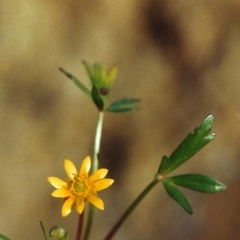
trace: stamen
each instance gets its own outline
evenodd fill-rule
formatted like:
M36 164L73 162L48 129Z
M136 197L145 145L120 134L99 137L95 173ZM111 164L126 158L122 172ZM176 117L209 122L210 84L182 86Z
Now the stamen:
M84 192L86 189L86 184L82 182L75 182L73 187L76 193L76 194L83 193L84 193Z

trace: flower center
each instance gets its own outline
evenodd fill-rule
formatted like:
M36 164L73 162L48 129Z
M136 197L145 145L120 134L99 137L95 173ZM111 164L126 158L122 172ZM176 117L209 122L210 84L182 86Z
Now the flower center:
M76 181L76 183L75 181L73 185L74 191L76 194L83 193L85 192L86 188L87 187L85 183L83 182Z
M68 187L72 194L76 196L83 197L86 195L89 190L89 183L87 177L88 176L79 176L75 175L69 182L69 183Z

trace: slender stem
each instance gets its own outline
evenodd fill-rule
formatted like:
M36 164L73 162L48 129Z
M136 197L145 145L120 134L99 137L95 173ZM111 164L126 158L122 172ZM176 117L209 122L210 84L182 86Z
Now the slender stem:
M96 129L94 145L93 158L92 168L92 172L94 172L98 169L99 161L98 156L99 158L101 139L102 133L102 129L104 116L104 112L101 112L100 110L99 115ZM84 235L84 240L87 240L89 237L93 221L94 217L94 206L91 204L89 204L88 217L88 218Z
M91 204L89 204L88 216L88 220L86 226L85 232L84 235L84 240L87 240L89 237L93 221L94 213L94 206Z
M133 202L126 210L120 218L107 235L104 239L104 240L108 240L112 239L112 238L123 223L127 218L133 211L142 200L148 193L159 181L159 179L155 178L141 193Z
M40 223L41 227L44 237L44 239L47 240L47 237L45 229L43 224L41 220Z
M102 129L104 116L104 112L99 112L99 115L96 129L95 138L94 146L93 159L92 172L94 172L98 169L99 159L98 159L100 151L101 138L102 134Z
M75 239L77 240L81 240L82 230L83 226L84 212L83 210L82 214L79 214L78 223L78 225L76 237Z

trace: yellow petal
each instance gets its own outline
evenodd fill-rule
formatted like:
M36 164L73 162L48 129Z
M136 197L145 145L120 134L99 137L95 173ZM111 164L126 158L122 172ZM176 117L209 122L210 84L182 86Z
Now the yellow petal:
M49 177L47 178L48 180L51 184L53 186L58 189L63 187L67 187L67 183L64 181L58 178L54 177Z
M84 175L88 175L89 169L90 171L91 164L91 160L89 156L87 156L83 161L80 168L79 175L79 176Z
M63 198L68 197L72 194L71 193L69 190L63 189L58 189L52 192L52 194L53 197Z
M64 161L64 167L68 177L71 179L77 174L77 171L75 166L70 160L66 159Z
M108 171L108 170L103 168L101 169L100 169L93 173L89 178L89 180L93 182L95 181L103 178L107 175Z
M107 73L106 81L105 81L108 86L108 87L112 87L111 86L116 77L117 73L117 67L114 67L110 69Z
M93 183L93 184L95 188L95 191L100 191L109 187L114 181L113 179L102 179L100 180Z
M91 195L87 197L87 200L90 202L96 207L102 210L104 209L104 205L103 201L99 198L95 196Z
M71 212L73 203L74 203L75 199L74 196L72 199L71 197L69 198L65 201L63 206L62 209L62 216L64 217L66 216Z
M79 197L78 197L76 201L76 209L80 215L83 211L84 207L84 199Z

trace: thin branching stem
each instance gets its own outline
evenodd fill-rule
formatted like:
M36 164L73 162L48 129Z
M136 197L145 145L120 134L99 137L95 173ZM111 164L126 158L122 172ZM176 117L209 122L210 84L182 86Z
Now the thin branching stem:
M123 214L110 231L104 239L105 240L111 240L112 238L119 229L123 223L127 218L133 211L143 199L150 191L159 181L159 179L155 178L141 193L133 202L126 210Z

